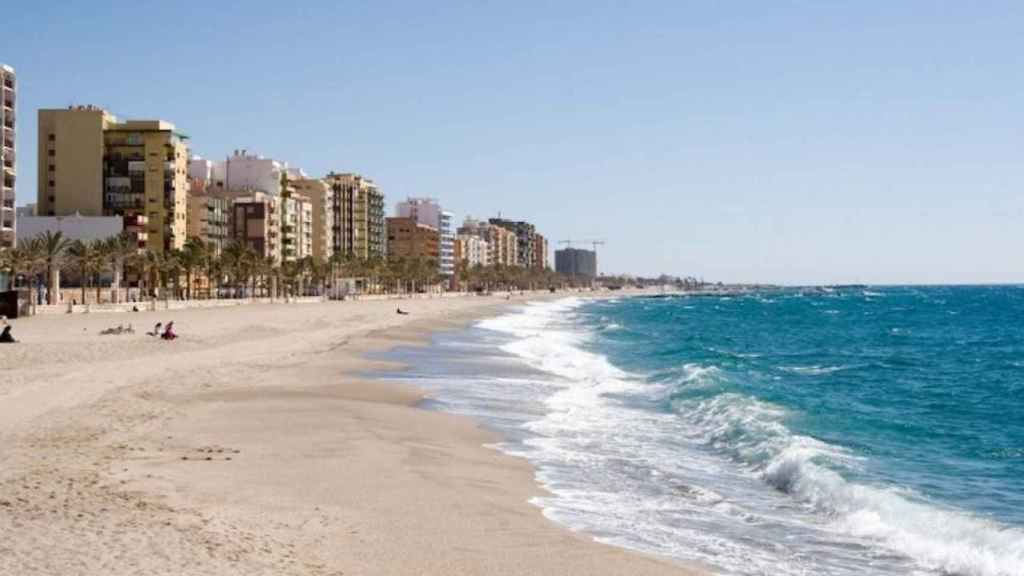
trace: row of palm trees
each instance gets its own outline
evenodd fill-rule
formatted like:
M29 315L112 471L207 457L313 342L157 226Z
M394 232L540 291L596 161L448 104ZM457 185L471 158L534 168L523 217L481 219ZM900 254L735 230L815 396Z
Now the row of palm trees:
M47 304L58 304L60 270L69 273L81 289L81 302L87 302L87 290L95 289L95 302L100 302L103 283L109 277L110 303L129 300L130 284L134 284L139 298L189 299L204 298L280 297L329 294L331 287L347 286L364 293L406 293L443 290L436 260L421 258L357 258L350 255L336 254L325 262L309 257L283 263L261 255L242 243L232 241L218 251L216 246L191 237L182 248L163 252L138 248L136 241L126 233L94 241L70 240L61 233L47 231L0 253L0 269L24 287L35 289L47 286ZM568 285L570 281L551 271L498 265L469 267L460 262L456 274L459 289L478 291L545 288Z

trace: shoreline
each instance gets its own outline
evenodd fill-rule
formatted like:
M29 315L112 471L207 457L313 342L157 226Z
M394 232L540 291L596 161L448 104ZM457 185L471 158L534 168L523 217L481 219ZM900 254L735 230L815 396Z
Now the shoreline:
M483 447L498 436L468 418L417 407L423 392L404 385L362 380L354 375L393 365L365 357L370 352L425 341L431 332L455 328L537 296L512 298L462 298L404 301L414 315L395 316L392 301L262 305L217 309L146 312L131 315L137 325L172 314L182 338L171 344L140 335L99 337L95 332L114 323L110 315L50 317L17 321L15 335L25 343L0 349L7 370L0 374L0 511L0 571L24 574L170 572L201 574L249 573L259 574L697 574L695 569L601 543L551 522L528 500L541 492L529 462Z

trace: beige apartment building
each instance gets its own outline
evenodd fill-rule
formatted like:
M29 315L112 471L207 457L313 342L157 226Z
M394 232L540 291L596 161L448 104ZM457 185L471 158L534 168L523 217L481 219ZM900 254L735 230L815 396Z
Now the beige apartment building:
M492 263L507 266L516 266L519 264L518 243L516 233L499 226L492 225L487 227L485 234L485 238L489 246L489 258Z
M14 247L16 240L16 224L17 214L15 206L16 162L16 117L15 113L17 88L14 68L0 63L0 131L3 135L0 139L0 171L3 175L0 179L0 250Z
M290 182L294 190L295 195L306 199L310 204L312 217L311 226L312 230L311 251L312 257L318 261L325 262L330 258L334 244L333 229L334 191L323 179L301 178Z
M178 132L173 124L159 120L137 120L121 121L101 108L90 106L76 106L65 109L44 109L39 111L38 134L38 193L37 210L39 215L64 216L77 213L87 216L119 216L125 219L125 229L135 232L140 246L159 252L182 247L187 236L188 188L187 168L188 162L187 136Z
M386 219L388 235L387 246L389 259L399 258L432 260L436 263L440 256L440 246L441 238L438 229L419 223L411 217L391 217Z
M456 236L454 244L454 254L456 262L464 262L466 267L471 268L479 266L487 266L490 264L488 243L483 239L476 235L464 234L460 234Z
M487 243L487 255L486 259L489 265L517 266L519 261L517 233L500 226L470 218L466 218L462 226L458 230L458 234L464 236L475 236Z
M357 174L332 172L326 176L325 180L333 193L332 226L333 245L332 252L364 259L376 257L382 258L386 257L387 233L385 219L384 196L373 181Z
M312 204L309 200L302 196L290 194L280 199L281 215L281 261L295 261L312 256L313 246L313 225Z

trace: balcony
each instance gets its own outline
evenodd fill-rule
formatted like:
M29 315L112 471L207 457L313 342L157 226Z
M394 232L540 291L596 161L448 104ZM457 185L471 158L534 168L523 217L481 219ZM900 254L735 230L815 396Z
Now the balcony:
M142 210L144 207L144 203L140 200L128 200L123 200L109 201L105 204L105 208L112 210L126 210L133 209Z
M132 214L124 217L124 226L127 228L143 228L148 224L148 220L146 216L138 214Z

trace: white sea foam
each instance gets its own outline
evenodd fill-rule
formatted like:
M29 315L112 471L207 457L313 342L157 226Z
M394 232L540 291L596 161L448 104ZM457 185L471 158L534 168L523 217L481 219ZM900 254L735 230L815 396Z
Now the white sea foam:
M824 366L815 365L811 366L781 366L780 369L791 373L802 375L821 375L828 374L848 369L850 367L844 365L834 366Z
M677 407L694 426L694 433L709 445L728 454L774 488L792 497L828 521L829 528L842 535L862 538L895 553L905 554L914 559L922 568L940 573L970 576L1019 576L1024 574L1024 531L1005 527L962 511L945 508L924 500L908 491L848 482L836 469L857 469L858 460L842 449L812 438L791 433L782 422L786 413L779 408L738 394L723 394L697 403L680 402Z
M520 447L502 447L538 463L538 478L553 495L534 500L551 519L597 534L602 541L647 551L709 562L726 574L858 574L870 569L878 572L980 576L1024 576L1024 532L932 503L907 490L846 480L859 474L866 461L837 446L792 432L785 424L788 413L780 407L736 392L715 391L728 376L717 366L693 363L682 366L676 385L689 394L673 402L674 414L628 409L610 399L618 394L649 391L651 385L613 365L606 357L587 349L592 336L576 325L575 313L583 301L572 299L526 306L518 313L484 321L479 326L513 337L502 349L554 377L544 382L543 415L523 425L531 434ZM847 366L784 366L796 374L829 374ZM819 569L826 548L834 557L826 570ZM703 447L703 451L687 451L687 445ZM882 565L900 566L887 572Z

